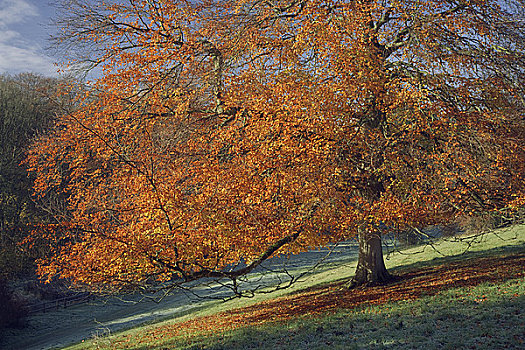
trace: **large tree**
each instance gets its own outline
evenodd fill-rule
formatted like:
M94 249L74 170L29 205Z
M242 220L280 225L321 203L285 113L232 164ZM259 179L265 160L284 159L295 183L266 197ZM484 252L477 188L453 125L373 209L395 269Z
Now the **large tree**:
M238 278L275 254L294 253L359 236L360 257L353 285L385 282L391 278L383 263L380 232L445 222L459 215L523 205L525 165L525 106L523 86L525 75L525 3L521 0L449 0L363 1L285 0L281 1L223 0L211 1L123 0L119 1L65 1L58 43L75 54L68 57L75 68L96 69L90 88L80 101L81 108L64 116L54 132L35 144L30 162L38 174L36 189L41 193L57 189L68 194L69 216L64 224L70 228L52 259L42 262L41 272L51 277L57 275L82 284L119 290L151 283L189 281L204 277Z

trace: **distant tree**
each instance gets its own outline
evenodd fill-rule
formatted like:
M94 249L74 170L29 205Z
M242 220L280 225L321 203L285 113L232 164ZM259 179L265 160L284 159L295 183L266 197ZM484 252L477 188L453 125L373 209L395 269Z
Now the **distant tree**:
M22 252L20 244L29 234L33 225L42 221L46 214L36 206L32 199L32 179L27 173L26 166L21 164L25 159L27 150L31 140L34 136L52 125L59 108L56 103L58 87L59 83L57 79L43 77L31 74L22 74L14 76L0 75L0 278L6 278L23 271L27 272L33 265L30 255Z
M116 290L143 287L157 282L175 283L209 277L236 279L275 254L294 253L359 236L360 254L353 285L387 282L391 277L384 265L381 247L381 227L401 229L445 222L459 215L524 204L525 149L524 56L525 3L521 0L337 1L197 1L132 0L126 1L65 1L59 40L70 52L73 65L102 71L80 102L83 107L62 118L53 133L34 144L30 162L37 174L36 191L67 190L70 213L68 241L40 266L42 275L65 277L81 285Z

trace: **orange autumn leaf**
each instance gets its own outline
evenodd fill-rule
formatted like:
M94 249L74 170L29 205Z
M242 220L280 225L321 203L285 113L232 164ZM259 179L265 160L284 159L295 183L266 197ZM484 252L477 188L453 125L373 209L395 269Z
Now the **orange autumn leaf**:
M64 46L80 47L82 55L69 57L73 66L92 63L103 72L78 95L77 109L62 116L54 132L35 142L29 161L37 176L34 189L40 194L56 190L67 196L69 230L53 257L41 264L41 274L71 279L78 284L113 290L142 287L159 282L188 281L203 277L238 277L275 254L296 253L357 236L359 230L375 231L382 227L401 229L447 221L458 215L524 205L525 150L523 20L523 0L494 1L282 1L266 2L241 0L207 1L138 0L134 1L84 1L65 9L61 38Z

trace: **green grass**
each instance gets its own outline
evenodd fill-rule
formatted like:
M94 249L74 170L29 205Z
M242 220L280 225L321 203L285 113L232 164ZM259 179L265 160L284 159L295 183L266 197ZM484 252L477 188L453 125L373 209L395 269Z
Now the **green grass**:
M354 272L356 261L347 261L312 275L299 282L290 289L250 299L233 300L227 303L211 302L198 311L156 324L136 328L107 337L99 337L74 346L68 349L118 349L123 348L138 349L236 349L393 349L468 349L525 348L525 323L523 311L525 307L525 279L512 279L499 284L482 284L474 287L449 289L432 296L425 296L416 300L386 303L378 306L365 306L314 317L300 317L285 321L207 334L164 335L152 340L144 339L143 334L153 334L158 329L177 328L176 324L197 317L211 315L227 310L247 306L306 288L348 278ZM493 233L463 241L441 240L432 246L414 247L387 256L386 265L392 272L414 269L468 259L517 253L525 251L525 225L499 230Z
M461 288L449 290L432 297L426 297L413 301L389 303L378 306L346 310L319 318L299 318L286 322L242 329L205 337L177 338L155 344L153 348L186 349L325 349L458 349L496 349L525 347L525 321L524 317L525 299L525 288L523 280L511 280L499 285L484 284L471 288ZM149 344L138 344L132 349L149 349Z

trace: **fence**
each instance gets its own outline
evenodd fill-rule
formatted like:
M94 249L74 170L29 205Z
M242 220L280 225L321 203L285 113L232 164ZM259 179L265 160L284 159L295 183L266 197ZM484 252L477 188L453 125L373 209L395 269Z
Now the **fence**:
M66 308L70 306L79 304L87 302L95 297L88 293L81 293L49 301L42 302L30 305L29 304L28 310L29 314L32 314L40 312L44 312L53 310L57 310L61 308Z

